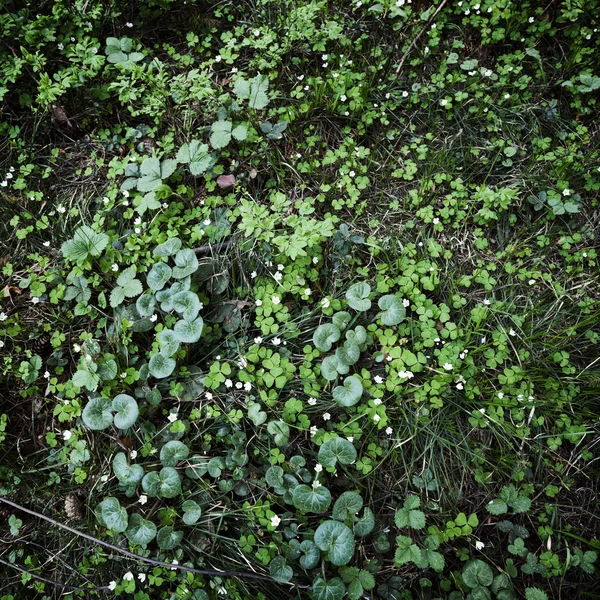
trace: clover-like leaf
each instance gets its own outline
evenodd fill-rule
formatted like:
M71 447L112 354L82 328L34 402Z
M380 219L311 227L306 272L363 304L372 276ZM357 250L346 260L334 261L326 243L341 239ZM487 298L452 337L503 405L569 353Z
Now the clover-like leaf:
M336 566L341 566L347 564L351 559L354 553L354 536L350 528L338 521L328 520L321 524L314 533L314 543L319 549L328 553L329 561Z
M183 531L176 531L170 526L164 526L158 531L157 538L157 543L159 547L163 550L170 550L178 546L183 538Z
M142 480L142 487L146 493L154 497L169 498L175 498L181 491L181 483L180 478L176 470L171 467L163 467L160 472L151 472L146 474Z
M114 399L112 403L112 409L115 413L114 416L114 425L120 429L126 429L134 425L139 414L139 411L137 403L133 397L125 394L119 394Z
M150 294L144 294L137 299L136 304L136 308L141 317L150 317L154 314L154 310L156 303L156 299L154 295Z
M362 382L355 376L353 375L346 378L342 386L338 386L334 388L332 394L337 403L342 406L349 407L358 403L362 396L363 390Z
M351 491L347 491L342 493L336 501L333 508L332 517L337 520L343 521L354 516L359 512L363 505L363 501L361 497L357 492Z
M148 544L156 537L157 531L156 525L152 522L143 518L140 514L132 514L129 518L128 526L125 535L130 542L136 545L144 546Z
M141 482L144 475L144 468L140 465L129 465L125 453L119 452L114 457L112 463L114 474L120 482L126 485L136 485Z
M188 525L192 525L196 523L199 519L201 515L201 507L193 500L187 500L182 504L182 508L184 512L182 519Z
M276 581L283 583L285 583L291 580L293 575L293 569L289 566L284 558L280 556L275 556L271 561L269 565L269 573L272 578Z
M180 239L176 237L169 239L163 243L155 247L153 251L153 256L162 257L167 257L175 254L181 249L182 243Z
M188 248L179 250L175 256L175 266L172 271L172 276L176 279L182 279L194 273L198 269L199 263L194 250Z
M185 321L194 321L196 318L202 306L197 294L191 291L184 291L177 294L172 297L172 302L174 310L180 314Z
M162 447L160 453L160 460L164 467L175 467L178 462L187 458L189 454L189 447L177 440L171 440Z
M150 374L157 379L165 378L171 375L176 366L176 360L166 356L159 351L151 356L148 365Z
M401 299L394 295L385 295L380 298L378 302L378 306L383 311L380 315L382 323L386 326L393 326L398 324L404 320L406 316L406 309L403 304Z
M371 289L369 284L365 282L359 282L349 288L346 293L346 299L349 306L358 311L363 312L368 310L371 306L371 302L368 297L370 293Z
M113 424L112 403L109 399L102 397L98 397L90 400L82 412L82 419L86 426L93 430L103 430Z
M172 275L172 269L166 263L158 262L153 265L147 276L147 284L150 289L154 291L162 290L165 285Z
M108 497L98 504L95 511L101 524L117 533L122 533L127 529L128 521L128 517L126 509L121 507L119 500L113 497Z
M310 487L307 485L302 484L295 487L292 494L292 500L295 507L300 510L316 514L322 514L327 510L331 502L331 495L329 491L326 487L321 486L317 488Z
M157 339L160 345L160 354L166 357L171 357L179 349L180 343L178 338L172 330L168 329L165 329L157 334Z
M203 328L203 320L201 316L198 316L194 321L179 320L174 327L174 334L180 342L187 343L194 343L198 342L201 336Z
M319 450L318 457L321 464L326 467L331 467L335 466L337 462L344 465L348 465L354 462L357 456L357 452L352 443L344 438L337 437L326 441L322 445Z
M331 323L325 323L317 327L313 335L313 342L316 348L322 352L326 352L330 350L333 344L339 340L341 333L339 328Z

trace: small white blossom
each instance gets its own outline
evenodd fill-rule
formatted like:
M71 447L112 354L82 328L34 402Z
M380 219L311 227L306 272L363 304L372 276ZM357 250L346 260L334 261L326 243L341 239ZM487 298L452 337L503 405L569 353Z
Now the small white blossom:
M38 297L33 297L31 300L32 303L35 304L39 303L40 302L40 298Z
M515 330L511 328L509 331L509 335L512 336L516 336L516 334Z
M463 390L464 388L463 384L461 383L457 383L456 388L459 390Z
M403 305L404 307L408 307L410 304L410 300L406 299L403 299Z
M314 425L310 427L309 432L311 437L314 437L316 434L318 430L317 426L314 426Z
M138 575L138 579L140 582L144 582L146 579L146 574L144 573L139 573Z
M281 344L281 339L278 337L276 337L272 339L272 344L275 346L277 346Z
M528 281L529 285L533 285L537 282L536 281L535 279L531 279Z
M279 282L282 278L282 273L280 272L276 272L273 276L274 279Z
M81 352L81 348L80 345L76 344L74 344L73 348L74 352L78 353Z
M178 417L176 413L170 413L167 418L171 423L175 423L173 422L177 421Z
M315 479L315 480L312 485L313 489L317 489L321 487L322 485L319 481Z
M224 384L227 388L231 388L233 385L233 383L231 379L226 379L224 383Z
M391 435L393 434L393 430L392 427L387 427L385 431L387 435Z
M322 415L323 420L325 420L326 421L331 419L331 417L330 413L327 412Z
M315 472L317 472L318 473L323 471L323 466L319 463L317 463L314 468Z
M132 572L129 571L123 575L123 580L125 580L129 581L134 579L134 576Z
M262 305L262 301L261 299L257 299L255 302L256 307L257 306L261 306Z
M243 383L238 381L238 382L235 383L236 390L237 389L241 389L243 387Z
M64 48L64 44L60 43L57 45L58 49L62 51ZM114 589L113 587L112 589Z
M276 515L271 518L271 524L273 527L277 527L281 522L281 520L279 516Z
M383 383L383 379L380 375L374 377L374 382L377 384L381 384Z
M381 419L381 417L377 414L375 414L373 418L374 422L378 423Z
M44 373L43 377L46 379L49 379L51 376L50 372L47 369Z
M62 214L66 212L66 208L64 206L60 205L57 207L57 211Z
M323 298L321 301L322 307L324 308L328 308L330 305L330 300L327 298Z
M133 23L129 22L127 22L126 25L126 27L131 28L133 27Z
M253 279L257 277L257 272L255 271L254 270L251 274L251 278Z
M312 261L314 265L318 264L319 261L318 257L313 257Z
M447 362L443 366L444 369L449 371L453 369L453 365L452 364Z
M114 263L111 267L111 269L113 272L117 272L119 269L119 268L118 264Z
M130 450L130 458L133 460L137 457L138 453L136 450L132 450L131 452Z
M251 383L249 382L245 382L243 387L245 391L250 392L252 387Z
M116 589L116 585L117 587L116 581L111 581L108 586L109 590L110 590L112 591Z
M257 344L261 344L263 340L263 338L259 336L258 336L254 338L254 343Z
M66 430L62 432L62 436L65 441L69 440L72 436L72 432L70 430Z
M275 305L279 305L281 301L281 299L277 296L273 296L272 299L272 303Z
M158 318L159 317L155 314L152 314L150 317L151 322L156 322Z
M212 400L213 398L213 394L211 392L207 392L206 391L205 396L207 400Z
M476 549L478 550L482 550L485 546L485 544L483 542L479 541L478 540L475 544Z
M317 399L313 397L312 397L308 399L308 404L312 406L316 405L317 401Z

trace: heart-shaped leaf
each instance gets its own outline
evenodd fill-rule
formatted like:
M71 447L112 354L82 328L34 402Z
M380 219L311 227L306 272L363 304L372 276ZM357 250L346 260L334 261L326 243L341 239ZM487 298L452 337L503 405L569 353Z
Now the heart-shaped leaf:
M147 276L147 284L150 289L156 291L161 290L167 282L172 277L172 269L166 264L162 262L154 264Z
M120 429L126 429L134 425L137 419L139 412L137 403L133 397L125 394L119 394L114 399L112 403L112 409L115 411L114 420L114 425Z
M90 399L82 413L82 419L86 426L93 430L103 430L113 424L112 403L109 399L101 397Z
M160 454L161 463L166 467L175 467L178 462L187 458L189 454L189 447L177 440L171 440L162 447Z
M332 514L333 518L340 521L344 521L347 519L352 517L358 513L362 507L363 501L360 495L356 492L351 491L347 491L342 493L336 501L333 508Z
M329 491L326 487L321 486L317 488L310 487L307 485L302 484L295 487L292 494L293 503L296 508L303 511L318 514L322 514L327 510L331 502L331 495Z
M159 352L151 356L148 365L150 374L157 379L165 378L171 375L176 366L176 361Z
M185 321L193 321L197 317L202 305L196 293L189 291L183 291L173 296L172 299L173 308L178 312Z
M167 257L173 255L179 251L182 245L180 238L174 237L176 238L171 238L155 247L153 251L153 256L162 257Z
M383 324L386 326L393 326L398 324L404 320L406 316L406 309L403 304L401 299L394 295L386 295L379 298L378 305L383 312L379 315Z
M334 467L338 461L341 464L348 465L355 461L357 456L356 450L351 442L343 438L336 437L324 442L320 448L318 454L319 462L325 467Z
M338 365L351 366L355 364L359 360L360 356L360 350L359 346L353 343L346 341L343 346L337 349L335 355Z
M185 470L185 475L191 479L197 480L202 478L208 470L208 459L199 455L192 455L187 461L188 465Z
M342 331L347 327L353 317L346 311L339 311L333 315L332 319L332 323Z
M150 294L144 294L137 299L136 304L136 308L138 312L141 317L151 317L154 313L156 303L156 299L154 295Z
M274 436L274 440L277 446L282 446L286 444L289 438L290 431L288 425L282 421L271 421L267 426L268 432Z
M143 518L140 514L132 514L129 518L128 526L125 535L130 542L136 545L144 546L148 544L156 537L157 531L156 525L152 522Z
M171 357L179 349L180 343L179 339L171 329L165 329L157 334L157 339L161 346L160 351L161 354L166 357Z
M269 565L269 572L271 577L276 581L283 583L285 583L291 580L293 575L293 569L289 566L284 558L280 556L275 556L271 561Z
M119 452L114 456L112 464L114 473L118 480L125 485L137 485L142 479L144 475L144 468L140 465L129 465L125 453Z
M362 282L355 284L348 289L346 293L346 299L349 306L358 311L363 312L368 310L371 306L371 302L368 297L370 293L371 289L369 284L365 282Z
M170 498L176 497L181 491L181 482L177 471L171 467L163 467L160 472L151 472L146 474L142 481L142 487L146 493L153 497Z
M203 328L203 318L199 316L193 321L179 320L174 327L174 333L177 338L180 341L184 343L194 343L198 342L201 336Z
M300 549L303 554L299 559L299 563L304 569L309 570L317 566L320 560L320 554L319 550L316 546L313 541L309 540L304 540L300 545Z
M262 425L267 419L267 413L261 410L261 405L256 402L249 402L248 405L248 416L252 421L255 427Z
M331 381L336 379L339 375L338 370L338 360L336 356L332 355L324 358L321 364L321 373L326 380Z
M118 500L113 497L109 497L98 504L95 511L101 524L102 525L118 533L124 532L127 528L128 522L128 518L126 509L122 508Z
M182 279L194 273L198 269L199 263L194 250L187 248L178 251L174 260L176 265L172 271L172 276L176 279Z
M232 135L232 122L225 120L223 121L217 121L211 125L211 131L210 142L213 148L218 149L226 147L230 143Z
M182 519L188 525L192 525L196 523L199 519L201 515L201 507L193 500L187 500L182 504L182 508L184 512Z
M363 387L361 381L355 376L353 375L346 378L342 386L338 386L334 388L332 394L337 403L342 406L349 407L354 405L359 402L363 392Z
M339 340L341 333L339 328L331 323L328 323L318 326L313 335L313 342L316 348L322 352L326 352L330 350L333 344Z
M346 593L346 589L341 579L337 577L330 578L326 581L320 577L314 580L312 590L312 596L313 600L342 600Z
M314 543L319 549L328 553L329 561L336 566L341 566L347 564L351 559L354 553L354 537L351 529L339 521L329 520L321 524L315 532L314 539Z
M367 507L364 508L363 515L354 525L354 532L357 536L362 537L366 536L374 529L375 525L375 517L371 509Z
M164 526L158 531L157 538L157 542L159 547L164 550L171 550L179 545L183 537L183 531L176 531L170 526Z

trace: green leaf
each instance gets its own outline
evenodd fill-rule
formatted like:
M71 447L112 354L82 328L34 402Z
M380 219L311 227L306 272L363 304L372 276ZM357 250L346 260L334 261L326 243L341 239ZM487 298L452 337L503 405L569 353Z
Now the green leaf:
M189 447L177 440L171 440L162 447L160 453L160 460L164 467L175 467L179 461L186 459L189 455Z
M338 521L330 520L319 525L314 535L314 543L319 549L328 553L329 561L336 566L341 566L347 564L351 559L354 553L354 537L352 532L349 527Z
M370 293L371 289L369 284L365 282L361 282L356 284L355 284L348 289L346 293L346 299L350 307L361 312L367 311L371 306L371 302L368 297Z
M410 562L417 564L422 562L422 554L420 548L413 543L411 538L406 536L398 536L396 539L397 546L394 558L394 564L399 567Z
M171 357L179 349L180 343L179 339L171 329L165 329L157 334L157 339L160 345L160 354L166 357ZM152 373L155 377L157 376Z
M144 475L144 468L140 465L129 465L125 453L119 452L114 457L112 463L114 474L120 482L126 485L136 485L141 482Z
M508 509L508 505L503 501L499 499L495 499L486 505L486 510L493 515L499 515L507 513Z
M307 485L302 484L295 487L292 494L292 500L295 507L300 510L316 514L322 514L327 510L331 502L331 495L328 489L322 486L317 488L310 487Z
M207 469L210 476L214 478L218 478L221 474L226 465L224 459L221 457L214 457L209 460L207 465Z
M342 331L347 327L353 317L346 311L339 311L333 315L332 319L332 323Z
M156 537L157 531L156 525L152 522L143 518L140 514L132 514L129 518L128 529L125 531L125 535L130 542L136 545L144 546L148 544Z
M363 389L362 383L360 381L357 377L352 375L346 378L342 386L338 386L334 388L332 393L333 397L340 406L349 407L358 403L362 397Z
M474 559L467 563L464 568L462 574L465 584L472 588L479 586L487 587L491 585L493 580L493 573L490 567L484 562L478 559Z
M112 403L109 399L102 397L98 397L90 400L82 412L82 420L87 427L93 430L103 430L113 424Z
M183 531L176 531L170 526L164 526L158 531L157 538L157 543L159 547L163 550L170 550L178 546L183 538Z
M425 554L430 566L437 572L442 572L444 568L445 564L445 560L442 554L436 551L430 550L426 550Z
M267 419L267 413L261 410L261 405L256 402L249 402L248 405L248 416L252 421L255 427L262 425Z
M114 425L120 429L126 429L134 425L139 414L139 411L137 403L133 397L125 394L119 394L114 399L112 403L112 410L115 411L114 418Z
M267 76L261 75L257 75L251 82L249 97L249 107L253 109L258 110L265 108L269 104L269 99L267 93L269 85L269 80Z
M530 509L531 505L531 500L525 496L521 495L511 502L508 503L510 507L514 510L515 513L525 513Z
M272 421L267 424L267 429L270 434L274 436L274 441L277 446L281 446L285 445L288 441L290 432L288 425L282 421Z
M11 514L8 520L11 535L15 537L19 535L19 532L23 524L23 521L19 519L13 514Z
M78 369L72 378L72 384L80 388L84 388L91 392L93 392L97 390L100 379L99 375L96 374L85 369Z
M156 299L154 295L150 294L144 294L137 299L136 304L136 308L141 317L148 317L153 316L156 302Z
M467 71L471 71L475 69L478 65L478 60L476 59L468 59L470 60L465 60L462 64L461 62L460 68Z
M384 311L380 315L382 322L385 326L393 326L398 324L404 320L406 316L406 309L403 304L401 299L394 295L385 295L380 298L378 302L378 307Z
M330 350L333 343L337 342L340 338L341 332L338 327L330 323L319 325L313 335L313 342L316 348L322 352L326 352Z
M304 540L300 545L300 549L303 554L299 559L299 563L302 568L309 570L317 566L320 560L320 553L313 541L309 540Z
M250 85L248 81L240 77L235 81L234 86L234 92L238 98L244 100L249 98L250 92Z
M367 535L372 532L375 526L375 519L374 514L370 508L366 507L363 512L363 516L358 519L355 523L353 529L355 534L360 537L363 537Z
M289 566L284 558L280 556L275 556L271 561L269 567L269 573L272 578L276 581L283 583L285 583L291 580L293 576L293 569Z
M185 321L194 321L198 315L202 305L196 293L189 291L184 291L177 294L172 297L172 304L175 311L178 312Z
M336 501L333 508L332 515L333 518L340 521L344 521L352 517L358 513L362 507L363 501L360 495L356 492L351 491L347 491L342 493Z
M203 330L203 320L201 316L198 316L194 321L179 320L174 327L174 333L177 339L183 343L195 343L199 341Z
M338 462L345 465L349 465L356 460L357 454L356 450L351 442L343 438L337 437L323 443L319 450L318 457L320 463L325 467L333 467Z
M335 355L337 361L337 365L343 365L348 367L353 365L359 360L360 356L360 350L359 346L353 343L346 341L343 346L337 349Z
M163 467L160 472L151 472L146 474L142 481L142 487L146 493L154 497L167 498L172 498L177 496L181 491L181 482L177 471L171 467Z
M525 589L525 594L526 600L548 600L547 594L543 591L537 588L529 587Z
M232 121L217 121L211 125L211 131L210 142L213 148L218 149L226 147L230 143L232 135Z
M241 124L232 129L231 136L238 141L243 141L247 138L248 134L248 131L245 125Z
M154 264L148 274L146 279L148 287L152 290L155 291L161 290L172 276L172 269L166 264L162 262L159 262Z
M172 276L176 279L182 279L194 273L198 269L199 263L194 251L195 250L189 249L183 249L177 252L174 260L176 265L172 271Z
M185 475L189 478L195 480L201 479L205 475L208 470L208 459L199 455L194 455L188 459L187 463L188 465L185 470Z
M148 363L150 375L158 379L166 378L171 375L177 365L175 360L164 355L160 352L152 355Z
M188 525L192 525L196 523L199 519L201 515L201 509L199 505L193 500L187 500L182 504L182 508L184 512L182 519Z
M156 189L162 184L162 180L168 178L174 171L177 164L175 160L169 159L160 162L156 157L148 157L141 163L140 168L141 176L137 183L137 189L141 192L150 192Z
M180 239L175 237L169 239L165 242L155 247L153 252L153 256L162 257L167 257L175 254L181 249L182 243Z
M328 356L323 359L321 366L321 373L324 378L330 381L337 379L338 375L338 359L334 356Z
M106 247L109 241L109 237L105 234L97 233L91 228L87 226L82 226L75 231L73 239L67 241L62 244L61 249L64 257L68 260L76 262L81 262L85 260L89 257L99 257Z
M112 496L99 503L96 509L96 513L101 524L114 531L117 533L122 533L127 529L128 519L126 508L122 508L118 500Z
M342 600L345 594L345 588L344 584L340 578L336 577L331 578L326 581L319 577L313 581L312 594L313 600Z
M265 481L270 487L277 488L283 487L284 483L284 479L283 478L284 472L282 468L278 466L271 466L267 471L265 475Z
M191 175L198 176L209 170L213 164L214 160L209 150L208 145L204 144L197 140L193 140L188 144L184 144L177 153L176 160L180 163L188 164Z
M124 297L128 298L137 296L141 294L143 290L142 284L136 277L136 272L134 267L129 267L122 272L117 279L117 286L122 287Z

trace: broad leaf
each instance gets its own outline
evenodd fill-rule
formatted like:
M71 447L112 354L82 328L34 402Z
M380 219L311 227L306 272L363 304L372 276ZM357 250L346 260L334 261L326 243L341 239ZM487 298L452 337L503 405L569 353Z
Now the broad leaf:
M275 556L271 561L269 565L269 573L272 578L276 581L283 583L285 583L291 580L293 576L293 569L289 566L284 558L280 556Z
M144 546L148 544L156 537L157 529L154 523L145 519L140 514L132 514L129 518L128 528L125 532L125 535L130 542L136 545Z
M316 348L322 352L326 352L330 350L333 344L339 340L341 333L338 327L330 323L319 325L313 335L313 342Z
M183 531L176 531L170 526L164 526L158 531L157 538L157 543L159 547L163 550L170 550L174 548L179 545L183 537Z
M182 519L188 525L192 525L196 523L199 519L201 515L201 509L199 505L193 500L187 500L182 504L182 508L184 512Z
M112 403L109 399L102 397L98 397L90 400L82 412L82 419L86 426L93 430L103 430L113 424Z
M269 100L267 93L269 85L269 80L267 76L263 75L257 75L251 82L248 107L258 110L265 108L268 104Z
M363 501L360 495L356 492L351 491L347 491L342 493L335 503L332 512L332 517L337 520L342 521L352 517L358 513L362 507Z
M176 361L159 352L152 355L148 363L150 375L158 379L166 378L171 375L176 366Z
M150 294L144 294L137 299L136 304L136 308L141 317L151 317L154 313L156 303L156 299L154 295Z
M137 485L142 479L144 475L144 468L140 465L129 465L125 453L119 452L114 456L112 464L114 473L118 480L122 483L128 485Z
M150 289L154 291L162 290L165 285L172 275L172 269L166 264L162 262L158 262L153 265L147 276L147 284Z
M153 255L159 257L167 257L175 254L181 249L182 243L180 239L175 237L169 239L165 242L159 245L154 248Z
M193 321L179 320L174 327L174 333L178 340L183 343L194 343L198 342L201 336L203 328L203 320L201 316L199 316Z
M110 497L99 503L95 511L101 524L110 529L118 533L124 532L127 528L128 522L128 518L126 509L121 507L119 502L116 498Z
M351 559L354 553L354 537L352 532L349 527L338 521L330 520L319 525L314 535L314 543L320 549L328 553L329 561L336 566L341 566L347 564Z
M318 514L322 514L327 510L331 502L331 495L328 489L322 486L317 488L310 487L307 485L302 484L295 487L292 494L293 503L296 508L303 511Z
M146 474L142 481L142 487L146 493L154 497L169 498L175 498L181 491L181 482L177 471L171 467L163 467L160 472L151 472Z
M348 465L352 463L356 460L357 454L356 450L351 442L343 438L338 437L325 441L319 449L318 457L321 464L326 467L334 467L338 461L341 464Z
M61 250L65 258L77 262L81 262L90 257L99 257L108 244L109 238L106 234L97 233L91 228L87 226L82 226L75 231L73 239L65 242L61 245Z
M179 349L180 343L179 339L171 329L165 329L157 334L157 339L160 345L160 354L166 357L171 357Z
M312 588L312 596L313 600L341 600L344 598L346 590L344 584L340 578L336 577L330 578L326 581L320 577L314 580Z
M319 550L316 546L313 541L309 540L304 540L300 545L300 549L303 554L299 559L299 563L304 569L309 570L317 566L320 560L320 554Z
M178 251L174 259L176 265L172 271L172 276L176 279L182 279L194 273L198 268L199 264L194 250L188 248Z
M371 302L368 297L370 293L371 289L368 283L364 282L356 283L348 289L346 293L346 299L349 306L358 311L363 312L368 310L371 306Z
M472 588L479 586L487 587L491 585L493 580L493 574L492 570L487 563L479 559L475 559L468 562L463 569L462 575L465 584Z
M349 407L358 403L362 397L363 389L362 383L360 381L356 376L353 375L346 378L342 386L338 386L334 388L332 394L337 403L341 406Z
M267 424L267 429L270 434L274 436L274 441L277 446L282 446L286 444L289 438L290 431L288 425L282 421L272 421Z
M160 460L164 467L175 467L179 461L187 458L189 454L189 447L177 440L171 440L162 447L160 453Z
M114 417L114 425L120 429L126 429L134 425L137 419L139 412L137 402L131 396L124 394L119 394L114 399L112 403L112 408L115 412Z
M175 311L178 312L185 321L193 321L197 317L202 305L197 294L191 291L184 291L177 294L172 297L172 304Z
M230 143L232 135L232 121L217 121L211 125L211 131L210 142L213 148L218 149L226 147Z
M184 144L178 152L176 158L178 162L188 164L191 174L195 176L199 176L209 170L213 164L214 159L210 152L208 146L197 140L193 140L188 144Z
M394 295L385 295L380 298L378 302L378 307L384 311L380 315L382 322L385 326L393 326L398 324L404 320L406 316L406 309L403 304L401 299Z

